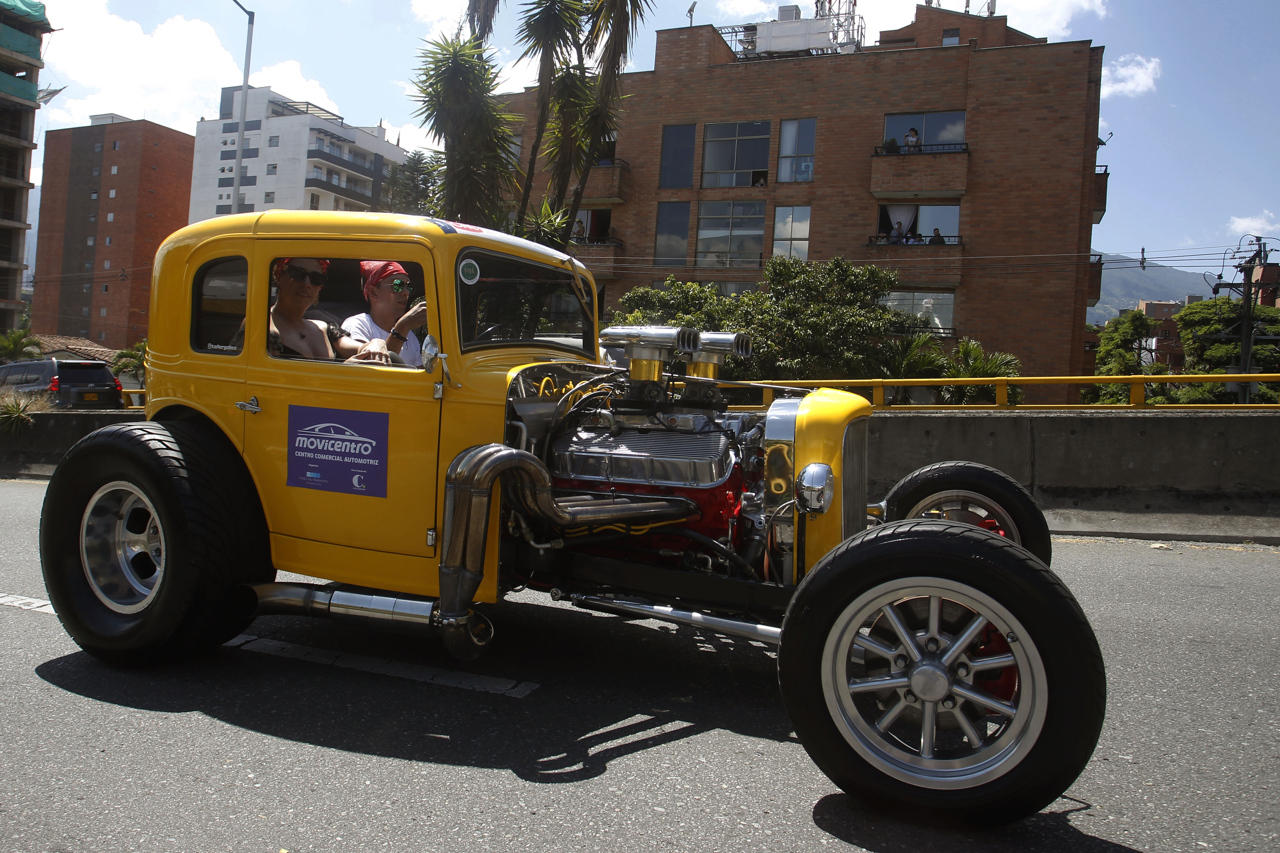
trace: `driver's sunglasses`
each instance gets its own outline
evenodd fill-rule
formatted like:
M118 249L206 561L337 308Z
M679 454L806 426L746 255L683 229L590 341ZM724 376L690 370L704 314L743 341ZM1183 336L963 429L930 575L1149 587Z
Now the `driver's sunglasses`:
M318 270L310 271L299 266L290 264L286 268L289 275L297 281L309 281L312 286L323 287L327 282L327 275L323 272Z
M409 292L413 289L411 280L406 278L397 277L385 282L392 292L398 294L404 292Z

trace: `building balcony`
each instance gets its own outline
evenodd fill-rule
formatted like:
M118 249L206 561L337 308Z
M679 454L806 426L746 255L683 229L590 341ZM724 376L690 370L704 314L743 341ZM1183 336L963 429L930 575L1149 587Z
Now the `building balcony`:
M1095 307L1100 298L1103 266L1103 262L1101 254L1090 255L1086 296L1086 303L1088 307Z
M22 178L9 176L0 172L0 188L9 188L34 189L34 184Z
M963 270L964 247L962 237L955 235L944 235L945 244L941 245L896 243L889 243L886 238L876 235L868 238L867 257L875 266L896 271L899 276L900 289L911 289L917 287L946 288L959 286Z
M969 154L966 142L946 145L930 145L908 148L889 146L876 146L871 165L871 192L874 197L883 199L898 198L959 198L966 193Z
M329 179L310 177L305 180L304 184L305 188L321 189L351 201L357 202L364 205L371 205L373 201L372 191L355 187L347 183Z
M628 161L616 158L605 160L601 160L591 169L584 192L582 207L606 204L620 204L625 202L629 189L629 180L630 167Z
M570 243L567 249L570 254L582 262L597 281L617 278L617 264L623 256L624 245L619 241L615 240L611 242L591 243Z
M372 180L375 175L372 161L366 161L362 162L335 154L325 149L317 148L309 148L306 156L310 160L318 160L347 170Z
M241 176L240 187L256 186L257 182L257 176ZM218 188L229 188L234 186L234 177L223 177L218 179Z
M1109 175L1108 166L1098 164L1095 168L1094 187L1094 199L1093 224L1099 224L1106 212L1107 195Z
M25 60L38 67L44 67L41 58L41 38L21 32L6 24L0 24L0 48L22 56Z
M0 130L0 148L8 148L34 150L39 146L33 141L27 140Z

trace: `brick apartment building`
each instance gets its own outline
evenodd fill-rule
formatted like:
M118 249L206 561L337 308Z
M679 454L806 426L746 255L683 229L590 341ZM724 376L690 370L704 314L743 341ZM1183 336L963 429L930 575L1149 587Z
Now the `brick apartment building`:
M1091 229L1105 211L1106 167L1095 164L1103 49L1083 40L1051 44L1008 27L1005 17L980 17L917 5L913 24L881 33L879 46L849 45L768 53L759 50L769 27L810 27L794 7L782 7L783 22L726 29L734 45L712 26L659 31L654 70L622 75L626 95L614 149L592 171L582 204L587 241L572 247L604 285L606 306L627 290L668 278L716 282L728 293L756 286L765 256L780 253L818 261L838 256L897 269L901 286L891 303L917 314L931 309L945 337L976 337L988 348L1016 353L1027 375L1081 374L1085 366L1085 311L1100 295L1101 258L1090 254ZM514 95L507 106L526 120L520 132L526 159L533 135L536 90ZM923 235L924 244L906 244L888 236L898 221ZM1068 398L1065 386L1045 392Z
M25 306L21 299L21 275L26 268L26 233L28 229L28 193L35 186L29 181L31 153L36 147L34 140L35 113L42 101L38 85L39 71L45 66L41 58L42 36L52 31L41 4L0 0L0 334L19 326Z
M155 253L164 239L187 223L195 137L145 120L130 120L116 114L92 116L90 126L47 131L45 138L44 171L32 311L32 333L83 338L110 349L124 349L147 336L151 274Z
M1171 301L1139 300L1136 311L1144 314L1153 321L1152 337L1146 340L1144 357L1152 362L1166 365L1171 373L1180 373L1184 371L1186 358L1177 324L1174 319L1175 315L1188 305L1201 301L1201 297L1190 295L1185 302Z

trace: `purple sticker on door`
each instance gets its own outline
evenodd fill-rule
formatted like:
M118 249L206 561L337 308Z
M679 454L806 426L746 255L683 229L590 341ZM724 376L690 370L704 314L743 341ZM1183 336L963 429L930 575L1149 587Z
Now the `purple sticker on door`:
M288 430L289 446L287 485L296 487L385 498L387 490L388 429L389 413L355 411L290 405Z

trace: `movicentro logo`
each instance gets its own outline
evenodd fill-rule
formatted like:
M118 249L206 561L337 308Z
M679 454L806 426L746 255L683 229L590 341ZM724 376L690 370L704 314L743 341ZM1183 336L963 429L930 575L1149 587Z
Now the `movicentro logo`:
M371 456L377 444L375 439L363 437L347 427L340 424L330 422L317 424L297 430L294 447L298 449L335 453Z

